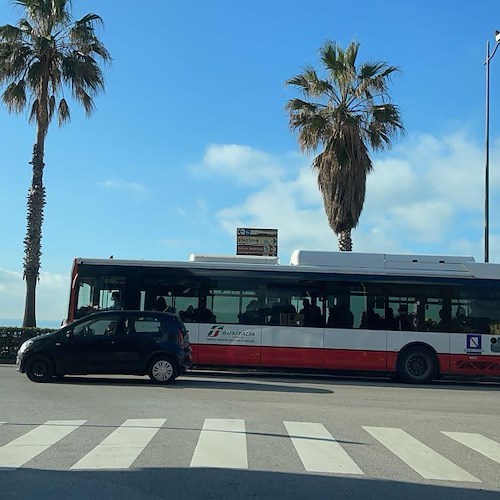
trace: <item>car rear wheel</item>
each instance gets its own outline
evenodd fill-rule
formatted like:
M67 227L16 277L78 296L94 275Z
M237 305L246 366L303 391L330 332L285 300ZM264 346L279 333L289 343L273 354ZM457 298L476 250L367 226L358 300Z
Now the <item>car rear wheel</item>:
M41 355L36 355L27 360L26 366L26 374L29 379L34 382L46 382L53 378L54 373L54 369L52 361L48 357Z
M148 370L148 374L152 382L159 384L170 384L178 375L178 370L176 364L170 357L166 356L161 356L154 359L150 364Z

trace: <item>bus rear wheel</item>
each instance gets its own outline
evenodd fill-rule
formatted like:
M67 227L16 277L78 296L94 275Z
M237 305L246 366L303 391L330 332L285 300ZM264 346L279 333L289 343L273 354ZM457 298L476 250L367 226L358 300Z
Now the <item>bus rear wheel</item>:
M405 383L420 384L427 384L437 377L438 369L436 357L430 350L423 347L413 347L403 352L398 361L398 375Z

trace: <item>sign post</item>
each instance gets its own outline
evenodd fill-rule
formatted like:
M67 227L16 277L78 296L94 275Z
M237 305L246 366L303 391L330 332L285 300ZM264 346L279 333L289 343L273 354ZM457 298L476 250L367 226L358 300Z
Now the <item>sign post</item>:
M243 255L266 256L277 257L278 245L278 229L243 228L237 228L237 242L236 255Z

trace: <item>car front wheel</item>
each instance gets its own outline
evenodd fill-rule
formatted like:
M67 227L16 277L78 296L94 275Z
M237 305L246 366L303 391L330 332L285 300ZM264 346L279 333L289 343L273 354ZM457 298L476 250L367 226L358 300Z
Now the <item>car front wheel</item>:
M29 379L34 382L46 382L53 378L54 373L54 369L52 361L48 357L40 355L35 355L28 360L26 364L26 374Z
M170 384L178 375L178 370L176 365L174 361L170 358L166 356L165 357L161 356L161 357L156 358L149 364L148 374L152 382L159 384Z

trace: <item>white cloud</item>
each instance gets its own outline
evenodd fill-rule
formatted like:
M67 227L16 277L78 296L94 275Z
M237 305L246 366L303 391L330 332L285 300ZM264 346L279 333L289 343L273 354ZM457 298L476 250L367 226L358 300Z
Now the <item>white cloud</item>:
M147 188L143 185L139 183L126 181L122 179L109 179L98 184L102 187L109 190L124 192L137 195L138 194L144 194L148 192Z
M414 134L392 151L374 160L374 173L368 177L366 200L359 227L353 231L354 250L358 251L379 252L432 253L461 255L473 255L480 261L483 255L482 231L484 212L484 162L482 145L471 140L466 131L460 130L455 133L436 137L425 134ZM286 263L293 248L337 250L337 239L329 228L314 174L310 168L310 159L303 159L303 166L289 174L277 169L264 186L249 192L241 204L222 208L215 215L228 234L234 235L235 226L278 228L281 261ZM269 164L279 164L280 158L273 159L266 153L253 154L247 145L244 156L233 155L230 171L213 169L212 174L231 178L247 165L247 158L254 158L254 172L264 172ZM491 214L495 214L495 207L500 208L500 163L491 164ZM498 260L500 256L500 227L495 228L492 216L490 243L491 260ZM496 141L492 147L491 158L500 158L500 142Z
M201 199L197 199L194 204L194 206L190 206L188 211L181 207L175 207L175 212L191 224L206 224L209 218L208 215L208 208L205 200Z
M257 186L266 183L284 175L287 170L283 164L283 159L269 154L245 145L227 144L210 144L207 149L201 162L190 167L191 171L198 177L203 178L215 176L224 177L234 182L239 185L252 186Z
M41 272L39 281L36 291L36 315L38 320L61 320L67 316L67 310L70 284L68 276L53 274L46 272ZM22 319L24 315L25 283L22 277L22 273L8 270L0 268L0 318L18 319Z

